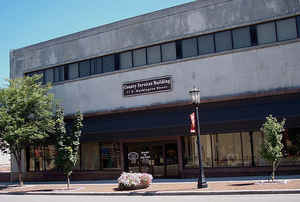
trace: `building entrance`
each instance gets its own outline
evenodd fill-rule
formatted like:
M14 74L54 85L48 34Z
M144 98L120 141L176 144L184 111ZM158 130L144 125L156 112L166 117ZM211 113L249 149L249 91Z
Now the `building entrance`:
M176 142L167 143L133 143L125 145L125 169L130 172L130 171L135 172L144 172L152 174L154 178L175 177L179 176L178 167L178 157L177 146Z

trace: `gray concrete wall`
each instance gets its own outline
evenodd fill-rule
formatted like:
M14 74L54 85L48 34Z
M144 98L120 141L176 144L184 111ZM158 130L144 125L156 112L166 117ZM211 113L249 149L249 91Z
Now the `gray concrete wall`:
M299 58L300 46L300 41L289 43L283 45L260 48L249 48L249 50L203 58L188 59L182 62L176 62L128 71L110 74L82 80L67 82L62 85L58 85L54 86L53 91L58 99L63 100L66 114L72 114L78 109L85 113L89 113L114 110L119 110L131 108L157 105L190 100L188 92L194 85L200 87L202 99L208 98L234 95L239 95L247 93L267 92L271 90L300 88L300 62ZM173 79L173 90L169 92L131 97L122 97L122 84L129 81L152 78L166 75L171 75Z
M197 1L144 15L95 28L30 46L12 51L10 55L11 69L10 74L11 78L22 77L24 72L70 62L134 48L160 42L179 38L223 29L285 16L300 12L300 0L205 0L203 1Z

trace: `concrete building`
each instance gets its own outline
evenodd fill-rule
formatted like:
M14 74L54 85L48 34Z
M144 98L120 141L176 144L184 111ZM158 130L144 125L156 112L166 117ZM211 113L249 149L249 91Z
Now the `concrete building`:
M78 109L84 113L84 126L79 159L73 178L86 179L115 178L124 170L152 173L156 177L187 177L198 176L198 159L195 135L190 133L190 122L189 115L194 111L189 93L193 86L199 87L201 91L200 115L202 152L206 175L211 176L255 175L269 172L269 164L262 159L259 152L264 136L259 130L266 116L272 114L280 119L285 117L287 121L284 135L285 153L288 157L281 164L280 173L292 173L299 172L299 151L295 150L296 138L300 133L300 2L296 0L203 0L189 3L94 28L11 51L10 56L10 77L15 78L38 73L43 75L43 83L52 82L54 96L63 102L67 121ZM37 176L56 175L53 155L55 148L51 145L41 148L34 145L24 152L24 169L27 179L32 179Z

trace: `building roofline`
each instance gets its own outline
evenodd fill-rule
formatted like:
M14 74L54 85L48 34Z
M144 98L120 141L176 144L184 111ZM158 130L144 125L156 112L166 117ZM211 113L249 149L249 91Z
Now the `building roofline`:
M12 52L16 51L29 50L33 50L40 49L45 47L63 43L84 38L103 33L118 29L134 24L138 24L144 22L155 20L168 16L176 15L177 14L187 12L201 8L219 4L220 3L229 2L233 0L195 0L195 1L159 10L137 16L128 18L114 22L102 25L84 30L70 34L65 35L44 41L34 44L12 50Z

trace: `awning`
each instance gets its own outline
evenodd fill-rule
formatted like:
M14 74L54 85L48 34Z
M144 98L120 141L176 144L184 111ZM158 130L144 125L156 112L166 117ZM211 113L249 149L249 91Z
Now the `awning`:
M286 127L300 127L300 94L292 94L288 95L274 96L256 98L222 102L208 103L200 105L200 116L201 134L218 133L259 130L266 116L270 114L281 119L285 117L287 121ZM167 108L159 109L133 112L105 115L85 118L83 132L82 141L93 140L105 140L125 138L150 137L188 135L190 125L189 114L193 112L194 106L186 106L184 107Z

